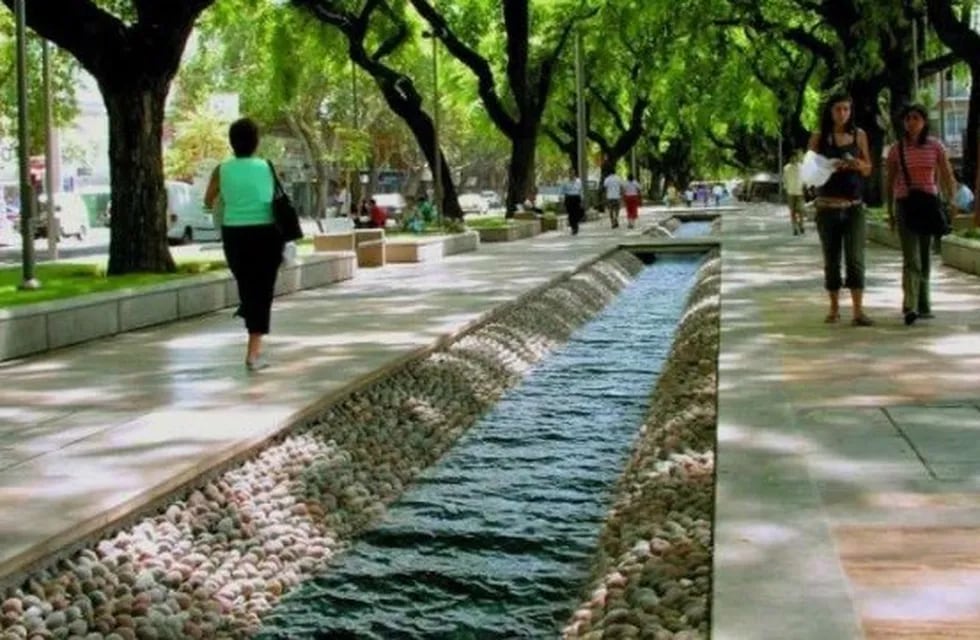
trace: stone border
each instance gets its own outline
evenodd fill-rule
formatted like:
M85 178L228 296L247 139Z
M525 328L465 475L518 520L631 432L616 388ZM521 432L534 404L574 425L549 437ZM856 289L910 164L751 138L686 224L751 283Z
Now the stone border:
M80 296L76 298L0 309L0 361L26 356L146 327L180 320L212 312L238 304L237 288L231 273L225 271L188 277L158 285ZM280 296L345 280L352 279L356 270L353 253L333 253L300 257L296 264L281 267L274 295Z
M387 240L387 262L392 263L412 263L440 261L445 257L466 252L472 252L478 250L480 241L480 234L473 229L459 234L436 236L420 236L416 238Z

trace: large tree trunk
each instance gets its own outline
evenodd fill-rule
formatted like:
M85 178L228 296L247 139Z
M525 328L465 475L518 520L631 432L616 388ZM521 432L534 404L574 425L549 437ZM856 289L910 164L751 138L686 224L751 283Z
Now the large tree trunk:
M442 151L435 146L435 133L433 121L421 107L421 98L410 81L404 77L380 66L367 63L361 66L374 77L390 108L405 122L423 153L430 167L440 166L443 202L437 204L442 216L446 218L461 220L464 214L460 208L451 170ZM354 60L360 64L362 60Z
M506 205L506 217L513 217L519 203L523 203L535 186L534 177L536 146L536 136L532 135L515 137L511 139L511 153L508 174Z
M167 204L162 161L162 133L164 109L169 83L162 82L154 86L124 87L101 85L101 89L108 113L109 129L109 154L111 194L111 222L108 273L112 275L143 271L150 272L174 272L176 268L167 243Z
M970 96L968 106L968 114L966 130L963 135L962 144L962 167L960 173L964 184L972 190L977 189L977 184L980 180L977 173L978 167L978 139L977 132L980 125L980 61L972 61L969 65L971 80Z
M852 83L850 91L854 104L854 118L855 124L866 132L871 156L872 174L865 182L865 200L869 205L877 206L882 203L883 162L881 160L885 139L885 130L880 126L878 118L878 97L881 92L881 88L877 81L858 80ZM899 87L893 87L892 91L901 91ZM892 98L892 105L901 104L894 102L895 94Z

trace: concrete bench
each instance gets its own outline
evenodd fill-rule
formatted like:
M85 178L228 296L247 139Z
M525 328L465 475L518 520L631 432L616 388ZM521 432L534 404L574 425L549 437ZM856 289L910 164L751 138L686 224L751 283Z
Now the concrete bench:
M358 267L383 267L386 263L386 241L382 239L380 240L366 240L360 243L356 248L357 261Z
M353 232L355 246L358 246L364 242L376 240L386 240L385 232L384 229L378 228L365 228L363 229L355 229Z
M317 234L313 236L313 244L315 252L354 251L356 247L355 236L354 232L340 232L336 233L329 233Z

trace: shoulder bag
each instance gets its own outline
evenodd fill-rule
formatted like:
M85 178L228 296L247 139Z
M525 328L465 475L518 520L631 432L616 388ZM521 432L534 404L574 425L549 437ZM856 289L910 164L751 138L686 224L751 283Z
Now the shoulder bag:
M951 229L944 205L936 195L920 189L913 188L905 157L905 149L902 141L899 141L899 158L907 188L907 197L900 199L903 207L904 221L907 228L915 234L930 236L940 236L949 234Z
M267 161L274 180L274 192L272 204L272 210L274 223L284 242L292 242L303 238L303 232L301 228L296 210L285 191L279 179L276 171L271 161Z

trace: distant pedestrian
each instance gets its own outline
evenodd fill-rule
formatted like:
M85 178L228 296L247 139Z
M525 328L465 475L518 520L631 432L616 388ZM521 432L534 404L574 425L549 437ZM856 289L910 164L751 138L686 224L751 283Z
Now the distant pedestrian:
M386 210L379 206L374 198L368 199L368 213L370 220L370 226L374 228L379 228L384 229L387 222L387 214Z
M709 204L709 189L705 183L700 183L697 188L697 200L701 201L703 207L707 207Z
M853 326L870 326L875 324L863 311L863 294L865 283L865 253L866 231L865 212L862 199L864 179L872 172L867 134L853 124L853 101L849 95L838 93L827 100L822 109L819 131L812 134L808 149L835 161L835 170L826 183L818 188L815 202L817 229L820 237L824 263L824 285L829 297L830 307L824 321L832 323L839 321L839 291L843 285L851 291ZM840 271L842 250L845 264L845 278L842 283Z
M614 172L606 176L603 182L605 193L606 208L609 216L611 228L616 229L619 225L619 213L622 197L622 179Z
M947 203L953 202L955 195L955 179L944 147L938 139L929 136L928 113L923 106L915 104L905 108L902 114L904 135L889 151L886 162L886 199L890 226L898 231L903 256L902 275L903 300L902 309L904 324L910 325L920 318L932 318L930 299L930 249L932 235L915 233L909 223L909 219L923 214L911 207L906 199L911 188L934 194L943 193ZM909 181L904 177L907 170Z
M720 206L723 193L723 187L720 183L716 183L712 188L712 194L714 201L716 207Z
M635 179L633 174L629 172L627 179L622 188L626 211L627 221L627 225L629 229L634 229L638 217L638 210L641 203L641 186Z
M691 207L695 197L695 192L689 185L684 192L684 199L686 207Z
M236 314L244 319L248 337L245 364L250 371L256 371L267 366L262 353L262 337L270 332L270 319L274 288L283 253L284 241L273 223L272 204L275 181L272 165L266 160L255 156L259 141L259 129L251 119L245 118L236 121L229 127L229 140L235 157L223 162L213 172L205 194L205 205L211 209L219 199L223 204L222 242L226 261L236 281L240 303Z
M562 185L560 191L563 196L565 209L567 214L572 235L577 235L579 231L579 226L584 215L582 200L582 182L577 172L573 169L569 171L568 178Z
M800 173L801 167L801 155L799 151L795 151L791 156L789 161L783 168L783 184L786 194L792 228L794 236L805 233L805 227L803 185Z

